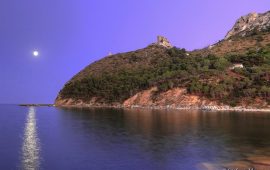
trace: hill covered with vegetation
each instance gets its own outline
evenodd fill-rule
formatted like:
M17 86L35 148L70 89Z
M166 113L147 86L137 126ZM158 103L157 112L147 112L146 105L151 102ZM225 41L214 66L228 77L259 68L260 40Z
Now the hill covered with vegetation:
M215 44L206 48L189 52L184 49L175 47L171 48L166 47L158 43L152 44L145 48L136 51L109 56L88 66L66 83L64 87L60 92L56 100L56 105L97 105L101 104L112 105L120 105L133 96L142 91L155 87L158 89L152 95L153 101L162 93L177 88L186 89L188 95L195 95L222 104L233 106L248 105L255 102L264 103L264 106L270 105L270 29L259 30L255 28L248 31L243 36L243 32L238 33Z

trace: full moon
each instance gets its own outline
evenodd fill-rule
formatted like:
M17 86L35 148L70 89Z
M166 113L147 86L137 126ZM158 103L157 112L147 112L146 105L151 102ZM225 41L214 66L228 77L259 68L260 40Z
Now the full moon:
M34 52L33 50L33 55L34 57L38 57L39 56L39 52L35 50Z

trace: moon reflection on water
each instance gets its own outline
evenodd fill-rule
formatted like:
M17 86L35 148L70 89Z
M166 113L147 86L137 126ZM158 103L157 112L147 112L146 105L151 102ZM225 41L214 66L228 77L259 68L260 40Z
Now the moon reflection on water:
M34 107L30 107L28 113L24 131L23 141L22 152L22 169L27 170L34 170L39 169L40 165L40 146L39 139L37 133L36 116L36 112Z

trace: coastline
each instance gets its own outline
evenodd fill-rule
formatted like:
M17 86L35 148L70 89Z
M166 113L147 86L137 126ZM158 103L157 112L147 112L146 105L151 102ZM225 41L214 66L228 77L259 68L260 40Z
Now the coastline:
M128 106L120 105L91 105L87 104L83 105L79 104L81 105L54 105L54 107L73 108L110 108L129 109L144 109L163 110L190 110L209 111L218 111L223 112L227 111L244 112L269 112L270 114L270 108L248 108L240 106L235 107L225 106L181 106L173 106L169 105L165 106L150 106L132 105Z
M20 104L17 106L26 107L48 107L77 108L108 108L129 109L141 109L162 110L188 110L209 111L217 111L224 112L228 111L243 112L269 112L270 114L270 106L266 108L261 108L249 107L239 106L233 107L226 105L200 105L202 106L196 105L178 105L180 106L174 105L168 105L164 106L164 105L160 106L156 105L134 105L114 104L110 105L106 104L90 104L81 103L77 104L49 104Z
M35 107L55 107L55 104L19 104L19 106L26 107L32 107L30 106Z
M66 107L89 108L107 108L140 109L168 110L188 110L215 111L226 112L224 111L247 112L270 112L270 105L265 101L258 98L254 99L253 103L246 102L243 98L242 102L235 106L231 106L227 104L222 103L218 101L212 100L196 95L188 94L187 89L183 88L174 88L167 91L161 93L157 96L153 96L157 90L157 87L152 87L152 88L136 93L135 95L127 99L122 102L114 102L112 103L100 102L94 97L84 101L80 99L66 98L62 98L60 94L55 101L56 107Z

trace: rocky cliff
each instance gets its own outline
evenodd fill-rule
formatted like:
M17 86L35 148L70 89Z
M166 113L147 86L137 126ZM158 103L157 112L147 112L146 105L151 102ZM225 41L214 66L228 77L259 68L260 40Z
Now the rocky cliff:
M226 39L236 35L245 36L249 34L251 32L255 30L258 31L266 31L270 29L270 11L262 14L255 13L251 13L238 19L234 26L233 27L227 34L225 38Z
M67 82L57 97L55 104L59 106L103 106L126 107L185 108L216 108L228 110L233 107L255 109L260 108L269 109L270 97L270 51L269 12L262 14L253 13L242 17L238 20L233 28L223 40L209 47L200 50L190 51L172 46L167 38L160 36L157 38L157 42L150 45L145 48L130 52L110 55L101 60L89 65ZM236 65L241 65L241 68L232 67Z

